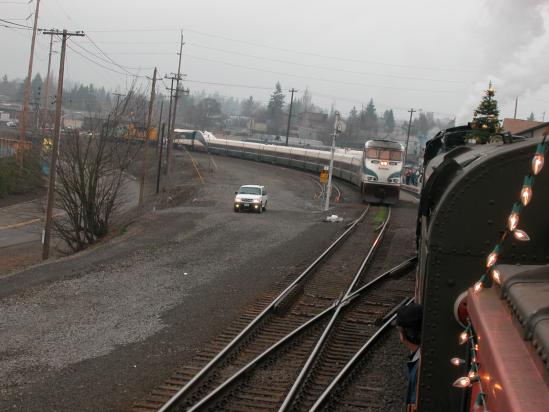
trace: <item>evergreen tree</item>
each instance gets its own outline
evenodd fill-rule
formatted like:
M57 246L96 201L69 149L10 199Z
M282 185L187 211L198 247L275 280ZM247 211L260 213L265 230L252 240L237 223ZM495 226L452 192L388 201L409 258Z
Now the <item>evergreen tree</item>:
M282 129L284 125L284 113L283 111L285 95L282 92L280 82L277 82L273 93L270 98L267 109L268 115L268 129L270 133L278 134Z
M371 134L375 136L378 130L378 119L375 106L372 98L370 100L363 115L363 125L365 130Z
M470 127L474 130L473 135L479 137L482 142L486 143L487 140L481 137L488 137L492 134L499 132L500 128L498 119L499 113L497 102L494 98L495 91L490 81L489 86L478 107L474 112L474 117Z
M348 140L352 140L359 134L360 130L359 119L358 112L355 106L353 106L346 121L346 130L344 134Z
M527 120L531 121L535 121L535 117L533 112L531 112L531 113L527 119Z
M257 107L257 105L253 98L253 96L250 96L250 97L242 102L241 107L241 115L245 116L252 117Z
M385 111L383 116L384 122L384 131L387 133L391 134L394 130L395 126L395 122L394 115L392 109Z

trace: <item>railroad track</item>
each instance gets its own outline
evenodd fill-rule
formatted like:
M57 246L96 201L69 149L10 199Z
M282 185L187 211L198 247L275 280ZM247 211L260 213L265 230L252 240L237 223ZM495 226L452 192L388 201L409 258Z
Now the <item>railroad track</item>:
M391 278L400 268L369 281L363 276L381 242L390 218L390 211L375 237L370 222L364 222L368 208L359 219L288 287L284 290L256 317L248 316L249 324L231 340L226 334L220 340L227 345L202 368L189 368L173 377L153 393L149 399L136 405L134 410L189 410L220 409L277 410L282 403L282 409L306 408L314 403L315 398L327 385L314 383L317 370L324 374L324 357L329 356L351 336L354 341L353 348L357 347L372 330L373 322L389 310L401 296L397 293L389 300L384 292L369 292L383 279ZM365 258L359 257L355 251L364 249L364 244L372 244ZM353 349L349 349L341 359L352 357ZM337 375L339 366L331 367L331 375ZM360 282L367 283L357 291Z

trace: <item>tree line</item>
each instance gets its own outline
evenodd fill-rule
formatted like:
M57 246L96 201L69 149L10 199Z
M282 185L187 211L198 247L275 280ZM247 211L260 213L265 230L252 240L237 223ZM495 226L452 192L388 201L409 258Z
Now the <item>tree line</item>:
M231 118L232 124L245 129L252 118L254 122L265 124L267 133L275 135L285 135L289 112L288 96L284 93L281 83L277 81L268 101L264 102L256 100L253 96L243 99L202 91L196 91L189 95L184 95L179 98L177 118L181 126L197 129L221 129L228 125L228 121L231 116L241 116L240 120ZM408 121L397 122L392 109L388 109L379 114L374 102L371 98L366 106L353 107L347 115L342 114L347 126L343 136L347 146L361 146L367 139L389 137L407 132ZM63 105L65 109L84 111L92 113L109 112L119 99L110 91L92 84L74 84L64 90ZM292 110L292 125L297 126L297 117L304 113L324 113L323 121L314 126L323 131L321 139L329 142L335 116L333 107L328 111L314 104L310 90L306 88L302 93L294 98ZM412 121L411 135L427 137L435 129L442 129L452 126L454 122L442 121L435 118L432 112L419 112ZM5 74L0 82L0 94L13 101L23 101L24 80L10 79ZM45 80L37 73L31 81L31 102L36 108L42 106L45 92ZM157 97L157 112L160 102L164 102L164 113L167 113L170 97L159 93ZM48 103L52 109L55 98L55 81L51 81L49 94L50 98ZM141 93L143 99L147 99L146 93Z

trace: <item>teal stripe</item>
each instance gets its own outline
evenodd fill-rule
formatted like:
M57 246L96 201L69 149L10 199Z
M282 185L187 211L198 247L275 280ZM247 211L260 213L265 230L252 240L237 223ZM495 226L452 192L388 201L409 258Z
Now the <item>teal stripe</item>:
M378 176L374 171L370 169L365 166L363 168L363 173L366 175L370 175L375 177L378 178Z

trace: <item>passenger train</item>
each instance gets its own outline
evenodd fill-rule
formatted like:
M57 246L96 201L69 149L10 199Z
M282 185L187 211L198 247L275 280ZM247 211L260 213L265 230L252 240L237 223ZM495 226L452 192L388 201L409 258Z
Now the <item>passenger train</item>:
M393 204L398 201L402 174L404 149L403 145L397 142L386 140L370 140L365 143L365 147L363 154L360 187L363 199L367 202L372 203L382 202L388 204Z
M549 213L549 168L539 171L549 145L541 146L541 139L502 135L496 144L470 144L468 125L442 131L427 144L424 161L425 173L419 208L417 236L419 251L416 298L424 307L420 368L418 384L418 412L512 411L519 412L546 411L549 404ZM537 164L539 174L535 176L533 168Z
M402 168L403 146L399 143L386 140L371 140L366 143L363 151L340 149L335 149L333 175L360 188L363 200L372 203L395 204L399 197ZM177 128L174 141L177 147L192 146L197 150L207 149L210 153L237 157L307 170L314 172L320 172L330 162L330 152L302 147L291 147L217 138L211 133L198 131L191 133L186 130L179 133Z

